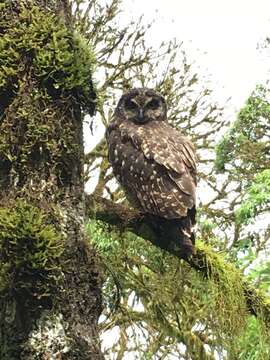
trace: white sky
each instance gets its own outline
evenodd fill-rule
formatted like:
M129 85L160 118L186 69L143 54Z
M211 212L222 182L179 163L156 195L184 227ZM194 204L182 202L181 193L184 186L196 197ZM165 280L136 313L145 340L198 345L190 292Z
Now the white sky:
M157 44L161 41L170 39L174 37L180 41L184 40L184 49L190 49L192 56L196 57L199 64L204 68L208 68L208 72L213 75L214 82L219 82L214 89L218 97L232 97L232 103L238 108L240 107L258 82L263 81L266 77L266 70L270 68L269 58L263 57L256 48L259 41L270 35L270 0L147 0L123 0L124 12L121 16L126 17L131 16L137 17L143 14L146 22L157 19L149 38L152 44ZM208 52L203 57L199 54L203 52ZM200 53L195 50L200 49Z

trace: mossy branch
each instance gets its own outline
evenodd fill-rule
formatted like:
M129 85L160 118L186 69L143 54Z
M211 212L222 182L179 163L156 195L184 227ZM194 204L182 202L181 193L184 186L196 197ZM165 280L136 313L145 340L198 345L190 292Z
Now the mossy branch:
M159 247L165 250L179 258L185 260L192 268L201 273L203 277L212 279L221 284L225 275L228 278L233 277L232 284L227 284L228 290L232 286L238 285L242 287L248 311L253 315L262 318L266 326L270 328L270 302L268 298L256 290L241 274L233 265L226 262L223 257L216 253L208 247L199 242L196 246L194 254L187 259L180 244L176 244L173 240L168 237L166 230L159 227L159 235L157 235L157 226L153 218L143 214L136 210L121 204L116 204L111 201L101 197L93 195L86 195L87 214L89 218L99 220L115 226L124 231L129 231L149 241L154 245Z

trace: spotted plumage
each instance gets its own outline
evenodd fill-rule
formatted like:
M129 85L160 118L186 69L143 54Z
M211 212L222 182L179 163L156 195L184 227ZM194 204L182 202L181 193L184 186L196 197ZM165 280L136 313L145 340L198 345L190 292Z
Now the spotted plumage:
M186 241L194 242L194 236L192 228L195 223L195 199L196 177L196 160L194 148L191 142L178 131L169 125L167 121L167 110L164 98L152 90L144 88L140 89L133 89L122 96L115 111L113 120L108 127L106 134L109 150L109 160L112 165L114 174L124 189L130 201L143 212L169 220L178 220L179 231L186 236Z

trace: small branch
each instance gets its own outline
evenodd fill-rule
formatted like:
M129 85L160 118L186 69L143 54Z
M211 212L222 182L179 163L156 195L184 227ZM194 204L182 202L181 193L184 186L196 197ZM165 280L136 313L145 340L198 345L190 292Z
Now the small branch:
M86 202L87 214L90 219L100 220L109 224L117 227L121 230L127 230L141 237L155 245L165 250L179 258L184 260L194 269L202 274L206 278L216 277L218 273L213 267L206 252L201 249L196 249L193 255L187 258L181 244L177 244L172 239L168 237L168 232L165 226L160 226L155 219L151 216L140 213L139 211L120 204L115 203L102 197L91 195L86 195ZM270 327L270 300L256 291L256 289L243 278L243 286L247 307L251 314L257 316L261 316L265 322L266 326Z

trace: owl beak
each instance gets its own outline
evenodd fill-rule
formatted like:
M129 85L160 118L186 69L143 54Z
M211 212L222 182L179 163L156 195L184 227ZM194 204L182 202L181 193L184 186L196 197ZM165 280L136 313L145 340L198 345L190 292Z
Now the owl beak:
M144 119L144 114L143 109L140 108L139 111L138 119L139 121L143 121Z

